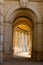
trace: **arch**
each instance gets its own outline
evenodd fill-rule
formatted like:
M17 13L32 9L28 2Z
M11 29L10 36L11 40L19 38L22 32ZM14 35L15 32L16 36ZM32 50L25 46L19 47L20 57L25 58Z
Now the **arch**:
M36 23L42 23L42 21L41 21L41 17L38 11L37 11L38 10L31 6L30 4L27 8L20 8L19 6L15 8L12 7L7 12L6 16L5 16L5 22L8 22L8 21L10 22L13 23L14 19L20 16L25 16L29 18L32 20L34 19L34 24L36 22ZM28 15L30 15L30 17ZM23 11L25 11L23 12ZM28 12L28 14L27 13ZM22 13L24 13L22 14ZM35 17L33 18L33 17ZM12 10L12 11L11 10ZM19 15L18 14L19 14ZM30 17L31 17L31 18ZM41 21L41 22L40 21Z
M32 45L33 45L33 50L32 50L32 53L33 55L32 55L34 59L38 60L37 59L40 59L41 56L39 54L42 52L39 52L39 53L37 52L38 50L42 50L37 46L42 43L40 41L42 41L42 39L41 39L42 37L41 37L41 33L39 33L39 31L42 32L42 30L41 30L41 23L43 22L41 21L41 17L38 11L33 7L32 6L28 6L27 8L20 8L18 7L17 9L13 9L12 7L7 14L7 13L5 22L11 23L11 25L13 25L13 23L17 18L19 18L19 17L27 17L32 23L33 24L33 28L34 30L33 30L33 34L32 35L33 35L33 38L34 40L33 40L33 44ZM38 58L38 55L39 55L39 58ZM10 12L12 10L12 12ZM41 40L39 41L39 39ZM40 27L40 30L39 27ZM11 13L9 14L9 13ZM13 28L11 27L11 28ZM13 9L13 10L12 10ZM37 25L36 24L37 24ZM40 24L40 25L39 25ZM36 25L36 26L35 25ZM10 28L10 27L9 27ZM38 44L38 45L37 45ZM37 53L37 54L36 54Z
M30 20L26 17L20 17L14 20L16 21L13 22L13 26L16 25L16 26L21 24L25 24L28 28L28 25L31 29L32 28L32 24ZM27 23L27 21L28 21L28 22Z
M31 58L31 52L32 52L32 39L31 39L31 36L32 36L32 24L30 20L24 17L21 17L15 20L15 22L14 22L14 27L13 27L13 58L21 56L20 57L23 57L23 58ZM20 35L21 37L20 37L21 42L19 43L20 44L20 48L18 48L18 42L16 42L17 41L16 35L19 36L16 34L16 31L17 33L20 33L21 35ZM28 39L27 38L22 39L22 32L24 36L26 34L28 38ZM27 42L28 46L26 47L22 43L26 44L25 41L27 39L29 41ZM24 25L27 28L27 30L25 29L24 28L22 29L22 28L20 28L20 25L22 25L23 26ZM24 47L25 51L23 51L22 46ZM19 50L20 52L17 52ZM17 32L18 30L19 32ZM24 40L24 42L22 42ZM26 49L28 50L26 51ZM24 30L23 30L24 29ZM29 36L29 37L28 37ZM25 39L25 40L24 39ZM16 41L15 41L16 40ZM22 45L21 44L22 44ZM17 45L17 46L16 46ZM14 51L15 50L15 51Z

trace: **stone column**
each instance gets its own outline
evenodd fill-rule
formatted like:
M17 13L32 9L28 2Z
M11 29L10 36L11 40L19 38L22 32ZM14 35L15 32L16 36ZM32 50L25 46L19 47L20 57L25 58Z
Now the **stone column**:
M4 27L5 32L3 33L5 33L4 38L5 36L4 45L4 60L8 60L12 58L12 47L13 43L12 40L13 42L12 35L13 35L12 32L12 24L8 22L6 22L4 26L5 28Z
M14 56L17 52L17 33L18 33L15 27L13 29L13 44L12 42L13 46L13 58Z
M43 59L43 48L42 50L43 46L43 37L42 39L43 35L42 36L43 33L42 32L43 28L42 30L43 26L42 28L42 23L38 23L34 25L33 30L33 49L32 53L33 55L32 56L34 60L42 61Z
M4 0L0 0L0 62L4 61L3 60L3 47L4 41L3 43L4 39L4 24L3 26L4 22Z

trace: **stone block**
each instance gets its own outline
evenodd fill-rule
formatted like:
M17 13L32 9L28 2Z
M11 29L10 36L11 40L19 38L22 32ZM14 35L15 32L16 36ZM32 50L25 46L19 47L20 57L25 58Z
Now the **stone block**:
M3 7L4 6L0 5L0 15L3 15L4 14Z
M3 53L1 51L0 56L0 62L4 61L3 60Z
M4 18L1 14L0 17L0 24L3 24Z
M0 52L4 51L3 50L3 47L1 43L0 45Z
M12 28L11 24L7 24L6 22L5 29L5 39L4 50L5 53L10 53L12 46Z
M4 25L0 25L0 35L3 35L4 33Z

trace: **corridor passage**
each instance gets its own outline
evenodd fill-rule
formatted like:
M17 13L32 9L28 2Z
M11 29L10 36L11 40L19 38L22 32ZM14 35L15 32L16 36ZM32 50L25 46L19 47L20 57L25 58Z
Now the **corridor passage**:
M34 61L26 60L15 59L13 60L8 61L1 63L0 64L1 65L43 65L43 62L38 62Z

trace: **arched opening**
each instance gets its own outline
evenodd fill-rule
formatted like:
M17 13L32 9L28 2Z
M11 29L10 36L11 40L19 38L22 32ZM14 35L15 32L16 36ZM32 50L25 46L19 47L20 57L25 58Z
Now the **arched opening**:
M17 9L12 10L14 8L10 9L10 11L7 13L7 15L6 15L6 20L5 21L6 24L5 25L6 25L5 30L6 32L5 32L5 44L4 44L5 47L4 47L5 49L4 49L4 56L6 59L12 58L12 55L13 55L13 57L20 57L19 56L15 54L15 42L14 43L12 43L12 37L13 37L13 42L15 39L14 38L15 38L15 35L13 34L13 36L12 36L12 32L15 33L14 31L15 31L15 29L20 25L20 26L22 25L25 26L26 28L29 28L31 32L30 33L29 35L30 35L30 40L29 41L31 41L31 45L30 45L31 47L28 47L31 48L31 51L32 51L31 54L32 57L31 57L33 60L41 60L42 59L43 55L42 54L41 48L39 47L42 45L39 46L39 44L41 44L41 41L42 41L42 37L41 38L42 34L41 33L42 33L42 30L41 30L42 28L41 26L42 26L42 21L39 12L33 6L28 8L17 8ZM12 53L12 48L13 48L13 53ZM12 10L12 12L10 12ZM13 29L13 32L12 29ZM11 13L9 14L9 13ZM15 21L13 22L13 21ZM12 26L14 26L12 27ZM34 26L32 27L32 26ZM11 31L9 32L9 31ZM39 32L41 32L39 33ZM12 44L14 44L12 45ZM41 23L40 23L41 22ZM24 28L24 27L23 27ZM29 31L29 30L28 30ZM29 38L29 37L28 38ZM30 43L29 43L30 44ZM14 55L13 54L14 54ZM41 55L40 55L41 54ZM27 56L27 55L26 56Z
M28 18L24 17L21 17L16 20L15 21L13 25L13 57L20 57L27 58L31 58L32 46L32 24L30 20Z

